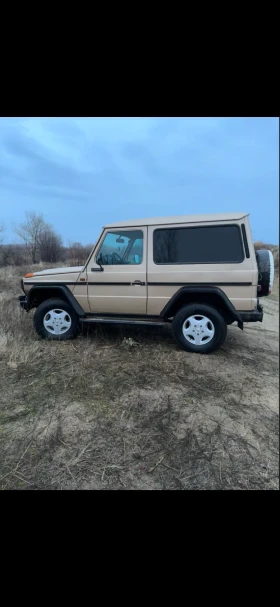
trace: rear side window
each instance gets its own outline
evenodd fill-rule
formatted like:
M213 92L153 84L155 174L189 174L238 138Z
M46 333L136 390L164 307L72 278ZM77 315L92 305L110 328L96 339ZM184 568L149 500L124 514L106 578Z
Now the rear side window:
M244 259L244 253L239 225L227 225L225 226L212 226L160 229L154 231L153 251L154 255L154 263L159 264L196 264L231 263L241 263Z

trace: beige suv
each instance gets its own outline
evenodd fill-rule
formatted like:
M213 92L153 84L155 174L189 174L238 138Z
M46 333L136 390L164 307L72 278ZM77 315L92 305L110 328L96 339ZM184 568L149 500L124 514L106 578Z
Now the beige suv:
M127 221L107 225L103 230L84 267L64 267L27 274L21 284L24 294L20 298L20 305L27 311L35 307L34 326L40 336L57 340L74 338L77 334L80 322L94 323L98 322L146 325L172 323L174 337L184 349L192 352L209 353L221 346L226 338L227 325L236 321L239 328L243 329L243 322L262 321L263 311L258 298L270 294L273 282L274 266L272 252L264 250L255 253L247 213L223 214L168 217Z

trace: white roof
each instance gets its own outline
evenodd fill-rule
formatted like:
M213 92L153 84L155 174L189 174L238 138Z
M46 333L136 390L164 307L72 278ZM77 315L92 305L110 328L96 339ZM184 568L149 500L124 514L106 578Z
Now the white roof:
M107 228L133 227L138 226L161 225L171 224L190 223L210 222L239 220L249 215L248 213L240 212L239 213L235 212L235 213L204 214L196 215L188 215L174 216L139 219L106 224L104 227Z

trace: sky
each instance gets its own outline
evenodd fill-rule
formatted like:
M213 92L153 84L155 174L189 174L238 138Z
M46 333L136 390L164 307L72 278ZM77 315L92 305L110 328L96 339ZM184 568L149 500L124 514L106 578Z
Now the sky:
M44 217L62 237L65 245L70 241L79 241L85 244L95 242L103 225L117 221L158 216L241 211L250 213L250 223L254 239L274 244L279 244L279 118L144 118L37 118L0 118L0 223L5 225L5 242L20 242L12 229L24 220L25 210L43 213Z

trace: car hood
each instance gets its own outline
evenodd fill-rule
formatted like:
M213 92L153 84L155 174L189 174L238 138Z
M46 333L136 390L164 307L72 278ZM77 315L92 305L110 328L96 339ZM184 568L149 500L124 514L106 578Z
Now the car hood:
M35 276L47 275L49 274L53 275L58 274L79 273L82 271L84 266L79 266L73 267L72 265L72 267L52 268L54 269L41 270L32 274Z

